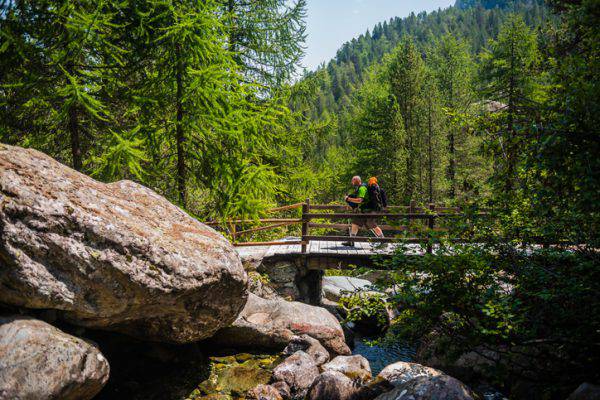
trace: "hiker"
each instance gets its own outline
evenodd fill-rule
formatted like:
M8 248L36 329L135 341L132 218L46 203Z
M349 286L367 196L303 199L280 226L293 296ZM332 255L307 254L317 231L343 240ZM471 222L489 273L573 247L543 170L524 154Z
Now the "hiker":
M387 205L387 199L383 190L378 185L376 177L370 178L367 185L363 184L360 176L354 176L351 182L355 192L346 196L345 201L357 212L366 213L382 211ZM350 237L348 242L341 243L342 245L354 247L354 242L351 238L356 236L360 227L363 226L371 230L376 237L380 238L384 237L382 230L378 226L375 218L362 217L356 217L351 220Z

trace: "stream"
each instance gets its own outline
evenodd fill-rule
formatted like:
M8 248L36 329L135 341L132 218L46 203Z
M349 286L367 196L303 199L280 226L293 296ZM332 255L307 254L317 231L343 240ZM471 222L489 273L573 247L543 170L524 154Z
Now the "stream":
M371 367L372 375L375 376L386 366L399 361L412 362L415 356L415 346L404 343L396 342L392 344L377 344L373 346L369 345L369 342L377 338L362 337L357 334L354 340L354 346L352 354L357 355L361 355L369 361Z

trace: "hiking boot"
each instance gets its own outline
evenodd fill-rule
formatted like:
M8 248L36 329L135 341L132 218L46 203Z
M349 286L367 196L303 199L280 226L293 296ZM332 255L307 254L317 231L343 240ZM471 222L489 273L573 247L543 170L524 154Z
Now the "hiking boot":
M340 245L344 246L349 247L355 247L355 243L352 241L346 241L348 242L344 242Z

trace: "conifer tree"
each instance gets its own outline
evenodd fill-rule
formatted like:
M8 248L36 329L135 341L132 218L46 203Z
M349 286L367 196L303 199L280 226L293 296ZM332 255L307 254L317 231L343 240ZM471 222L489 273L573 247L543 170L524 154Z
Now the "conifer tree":
M500 109L497 137L494 141L498 173L503 178L505 194L511 193L515 187L520 159L518 154L522 139L528 127L528 122L534 114L539 94L538 75L539 54L536 34L527 27L521 17L513 14L503 25L499 34L498 39L490 43L490 50L483 54L481 67L484 86L482 92L487 99L497 101L505 105Z
M10 58L12 63L3 63L2 85L3 91L2 108L11 114L3 116L13 121L12 126L18 136L17 143L42 148L60 160L67 161L77 170L82 170L86 159L98 130L112 118L109 106L102 101L103 82L106 74L107 60L117 63L122 61L120 49L112 43L112 31L110 1L81 1L75 2L64 0L53 2L48 1L32 2L10 2L0 21L3 39L0 53Z
M305 40L306 0L298 0L291 2L284 0L219 0L225 16L224 25L227 35L227 46L248 82L258 82L268 88L275 88L288 80L299 65L304 51L302 46Z
M356 158L353 164L354 175L358 173L371 176L377 176L388 193L391 201L399 201L403 193L403 189L407 183L406 159L408 155L405 148L406 138L402 117L396 98L392 95L385 71L380 71L379 73L371 77L357 94L353 111L354 117L352 121L353 131L353 144L356 149Z
M425 65L420 53L411 39L405 39L392 55L387 71L391 93L396 100L406 133L404 146L406 153L406 183L404 187L404 201L410 201L416 195L419 153L422 142L421 128L423 121L424 104L423 100L423 89L426 73Z
M451 34L447 34L435 45L431 59L434 73L440 92L443 105L449 115L466 112L474 99L472 88L472 76L474 68L466 42L458 39ZM449 188L447 196L451 199L455 198L457 191L457 165L460 161L457 155L457 144L466 141L461 137L465 132L457 124L448 123L446 135L448 147L447 151L448 157L447 176Z

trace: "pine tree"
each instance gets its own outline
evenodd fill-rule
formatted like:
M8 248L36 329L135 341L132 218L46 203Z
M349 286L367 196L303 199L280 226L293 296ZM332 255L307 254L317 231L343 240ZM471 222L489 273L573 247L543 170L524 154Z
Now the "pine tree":
M485 84L482 93L490 100L494 100L506 105L498 116L500 127L497 140L495 140L498 172L503 178L505 193L511 193L515 187L519 161L519 149L524 131L528 129L527 124L535 110L539 93L538 76L539 51L537 45L537 36L525 24L521 16L513 15L503 25L497 40L491 42L489 51L483 53L481 66L483 80Z
M306 0L298 0L293 3L285 0L260 0L256 1L238 0L219 0L225 16L224 23L227 34L227 46L248 82L257 82L268 88L275 88L290 79L298 66L304 53L302 45L305 39Z
M474 66L470 57L467 43L450 34L441 38L434 48L431 60L435 76L446 112L450 114L465 113L474 99L472 88ZM460 127L448 122L447 127L448 159L447 176L449 186L448 197L453 200L457 193L457 172L459 159L457 157L457 142L465 142L461 135L465 132Z
M387 71L391 93L396 100L403 122L404 129L406 133L404 147L407 154L406 159L406 183L404 189L404 201L412 201L417 189L418 163L420 153L422 137L420 133L423 121L424 106L423 101L423 89L426 73L425 65L421 55L412 40L406 38L391 56L391 60L387 67Z
M372 76L357 94L354 104L352 124L353 132L353 141L356 157L353 164L353 171L350 175L361 174L365 176L377 176L382 185L386 188L391 201L399 201L406 183L406 150L404 146L406 141L402 118L397 101L392 94L384 72Z
M4 116L6 121L12 120L13 137L17 136L16 144L41 147L60 160L68 161L76 170L82 170L86 159L99 129L112 118L110 109L102 100L103 81L105 77L108 59L117 63L121 61L121 50L112 43L111 5L109 1L88 1L72 2L67 0L55 2L10 2L0 21L4 41L0 53L9 55L11 63L2 63L5 68L2 75L3 110L11 114Z

